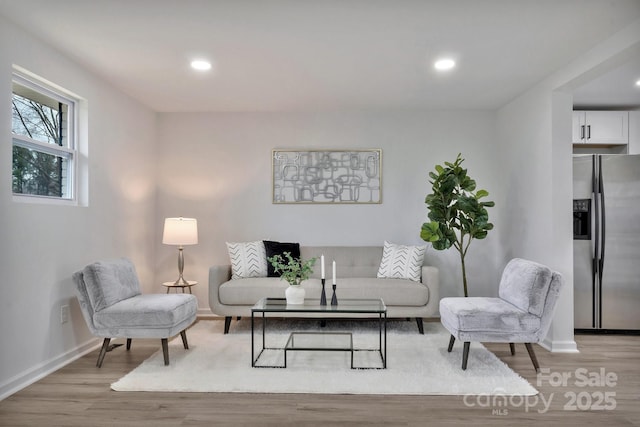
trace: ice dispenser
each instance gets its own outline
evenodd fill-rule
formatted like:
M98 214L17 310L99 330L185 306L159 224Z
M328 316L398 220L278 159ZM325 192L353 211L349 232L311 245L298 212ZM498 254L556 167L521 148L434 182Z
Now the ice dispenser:
M573 199L573 230L574 240L591 240L591 199Z

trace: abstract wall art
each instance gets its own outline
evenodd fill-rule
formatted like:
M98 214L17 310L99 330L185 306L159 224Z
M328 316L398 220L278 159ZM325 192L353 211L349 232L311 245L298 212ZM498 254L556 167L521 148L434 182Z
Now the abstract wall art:
M303 203L316 204L324 203L329 204L378 204L382 202L381 189L382 153L380 149L326 150L312 150L306 151L281 149L283 150L273 150L272 157L273 191L273 204Z

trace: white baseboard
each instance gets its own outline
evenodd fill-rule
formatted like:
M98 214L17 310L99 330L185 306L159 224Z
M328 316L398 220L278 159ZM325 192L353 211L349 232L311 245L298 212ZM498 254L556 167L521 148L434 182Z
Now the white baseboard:
M2 384L0 384L0 401L23 389L68 364L76 360L101 346L103 340L95 338L90 341L36 366L11 378ZM197 315L198 319L215 318L221 317L212 313L210 309L206 308L202 308L197 310Z
M579 353L576 342L574 340L568 341L560 341L558 340L554 341L546 339L539 343L542 347L553 353Z
M198 319L215 318L219 318L222 317L218 315L213 313L209 308L198 308L197 312L196 314Z
M28 386L92 351L100 347L102 341L98 339L93 339L88 342L47 361L43 362L36 366L13 377L4 383L0 385L0 401L19 391Z

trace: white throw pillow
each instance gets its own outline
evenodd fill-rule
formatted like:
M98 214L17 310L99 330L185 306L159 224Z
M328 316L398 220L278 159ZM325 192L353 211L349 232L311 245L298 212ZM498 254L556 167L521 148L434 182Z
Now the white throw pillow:
M262 240L258 241L237 243L226 243L232 267L232 279L255 277L267 277L267 264L265 247Z
M423 263L426 250L426 246L410 246L393 244L385 241L382 259L377 276L379 278L396 278L407 279L419 282L421 278L421 270Z

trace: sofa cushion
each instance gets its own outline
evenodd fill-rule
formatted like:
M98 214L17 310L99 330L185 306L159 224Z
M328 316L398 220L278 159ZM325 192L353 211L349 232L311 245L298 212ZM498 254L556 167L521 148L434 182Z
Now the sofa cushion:
M376 298L381 298L387 306L423 306L427 304L429 300L429 291L427 287L421 283L406 279L364 278L348 278L340 279L339 277L337 281L336 292L339 302L341 298L363 298L367 299ZM327 298L330 299L332 291L331 286L327 286Z
M140 294L140 287L136 271L132 262L125 258L111 260L99 261L85 267L82 272L88 296L94 311L99 312L112 305L126 299Z
M499 288L499 297L509 302L519 308L527 312L541 317L546 299L553 274L551 269L543 265L533 262L515 258L508 263L503 272Z
M332 259L336 261L338 278L367 277L376 277L382 256L382 246L351 247L345 246L334 246L312 247L301 246L300 249L302 259L319 258L324 255L329 267L327 271L329 281L331 278L331 272L330 268ZM315 268L311 278L321 279L321 268Z
M381 298L387 306L425 306L429 300L429 290L424 284L404 279L349 278L338 278L336 290L339 302L341 298L364 298L368 299ZM253 305L263 297L284 298L284 293L288 285L286 281L278 278L247 278L228 281L219 286L219 299L222 304L231 305ZM310 279L305 281L300 285L306 290L305 299L320 299L322 285L320 279ZM326 297L330 299L333 291L329 282L325 286Z
M265 247L263 241L226 243L231 262L233 279L253 277L267 277L267 264Z
M385 241L384 245L382 258L377 275L378 278L388 278L407 279L420 282L421 270L423 263L426 250L426 246L411 246L395 244Z
M265 249L267 259L274 256L279 255L284 257L284 252L288 252L295 259L300 259L300 247L299 243L285 243L281 242L264 240L263 242ZM271 263L267 260L267 277L281 277L281 273L275 271L275 269Z
M220 285L219 290L219 299L222 304L231 305L253 305L259 300L264 297L279 298L284 298L284 293L288 285L286 281L280 278L266 277L261 278L249 278L233 279Z

